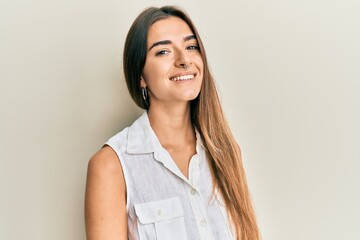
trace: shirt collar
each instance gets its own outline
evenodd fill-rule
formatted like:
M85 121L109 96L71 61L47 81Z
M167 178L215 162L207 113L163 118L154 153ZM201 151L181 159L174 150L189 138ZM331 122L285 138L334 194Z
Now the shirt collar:
M133 154L143 154L150 153L155 151L155 149L157 138L150 125L148 117L147 112L145 112L129 127L128 134L128 140L126 149L128 153Z

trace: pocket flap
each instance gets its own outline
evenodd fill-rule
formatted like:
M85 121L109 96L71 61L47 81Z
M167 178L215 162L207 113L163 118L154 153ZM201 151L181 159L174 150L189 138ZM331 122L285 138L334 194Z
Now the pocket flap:
M179 197L174 197L158 201L149 202L143 203L135 204L135 211L137 216L139 220L142 224L147 224L165 220L173 219L174 218L184 216L183 209Z

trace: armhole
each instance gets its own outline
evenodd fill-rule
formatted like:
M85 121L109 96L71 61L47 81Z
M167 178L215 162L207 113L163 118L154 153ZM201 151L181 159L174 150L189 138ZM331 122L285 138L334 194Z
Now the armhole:
M126 168L124 163L123 162L124 160L122 156L121 157L121 153L115 150L116 149L111 143L107 142L101 147L109 146L116 154L118 159L121 166L122 171L124 179L125 185L126 203L126 212L129 213L129 208L130 204L131 194L129 190L132 188L128 187L129 181L127 181L128 177L127 169Z

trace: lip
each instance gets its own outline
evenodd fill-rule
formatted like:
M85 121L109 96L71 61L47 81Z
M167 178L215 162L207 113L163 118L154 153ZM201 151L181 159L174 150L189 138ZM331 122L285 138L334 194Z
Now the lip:
M183 76L192 75L195 77L191 79L191 80L195 78L197 75L197 73L193 71L188 71L186 72L181 72L174 75L169 78L172 82L173 81L172 79Z

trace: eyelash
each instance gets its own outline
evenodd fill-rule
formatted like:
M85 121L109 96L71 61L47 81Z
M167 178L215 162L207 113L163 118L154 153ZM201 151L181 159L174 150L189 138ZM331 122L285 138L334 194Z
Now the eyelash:
M186 48L189 50L199 50L199 46L197 45L191 45Z
M186 50L195 51L199 50L199 46L195 45L191 45L187 47ZM155 53L157 54L154 55L158 56L161 56L166 54L170 52L169 50L161 50Z
M156 55L157 56L166 55L164 54L171 52L167 50L163 50L156 52L155 56Z

